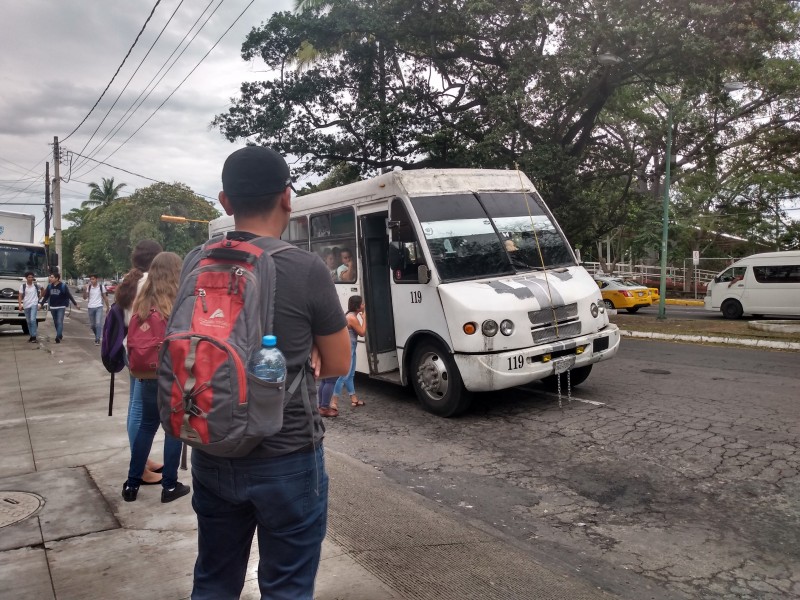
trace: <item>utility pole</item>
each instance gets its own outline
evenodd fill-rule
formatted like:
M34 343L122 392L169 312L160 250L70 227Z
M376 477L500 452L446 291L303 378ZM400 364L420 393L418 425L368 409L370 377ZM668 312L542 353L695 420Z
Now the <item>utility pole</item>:
M62 248L61 219L60 184L61 183L59 171L60 159L60 151L58 137L54 135L54 146L53 150L54 162L53 196L54 220L54 226L55 246L57 265L59 260L63 265Z
M49 267L50 261L50 221L52 214L50 202L50 185L49 166L49 162L46 162L45 193L45 242L47 262Z

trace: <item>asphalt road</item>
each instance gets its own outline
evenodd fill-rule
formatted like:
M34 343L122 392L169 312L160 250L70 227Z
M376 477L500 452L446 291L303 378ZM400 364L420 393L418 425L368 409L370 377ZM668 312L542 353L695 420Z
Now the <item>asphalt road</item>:
M694 306L672 305L666 305L665 309L667 317L696 320L725 320L719 311L707 311L702 307ZM658 315L658 304L652 306L640 309L633 316L647 316L652 317ZM800 319L800 317L790 317L778 315L763 315L760 320L789 319L789 320ZM620 314L630 314L621 309Z
M481 395L471 413L460 419L440 419L423 412L412 395L403 389L359 378L356 387L367 406L353 410L345 405L337 419L328 419L327 445L372 465L413 490L529 546L543 560L579 572L597 584L626 598L800 598L800 456L798 452L800 364L797 354L624 339L619 357L599 365L562 411L555 397L536 387Z
M477 396L472 412L459 419L441 419L424 412L408 390L358 376L355 385L366 406L353 410L343 401L339 418L327 420L326 445L371 465L392 479L481 525L514 540L550 566L580 573L590 581L624 598L740 598L779 599L800 597L800 403L800 357L795 353L624 339L618 358L596 365L590 377L559 410L557 397L536 386ZM99 358L84 312L71 311L64 342Z

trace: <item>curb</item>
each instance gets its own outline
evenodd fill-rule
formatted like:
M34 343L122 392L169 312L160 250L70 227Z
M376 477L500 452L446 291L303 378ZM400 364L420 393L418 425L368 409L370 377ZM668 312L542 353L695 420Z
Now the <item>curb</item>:
M750 347L789 350L800 350L800 343L794 342L783 342L771 340L763 340L747 338L674 334L667 334L651 332L644 332L620 329L620 334L627 337L654 339L670 341L691 342L725 344L731 344Z
M700 307L704 306L704 300L694 300L672 299L666 299L664 303L669 305L692 306L700 306Z

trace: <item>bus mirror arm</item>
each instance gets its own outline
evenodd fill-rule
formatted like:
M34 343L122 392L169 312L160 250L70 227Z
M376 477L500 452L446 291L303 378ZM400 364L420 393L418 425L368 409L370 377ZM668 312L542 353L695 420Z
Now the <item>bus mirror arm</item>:
M388 262L389 266L392 270L403 269L404 267L404 257L400 242L391 242L388 251Z

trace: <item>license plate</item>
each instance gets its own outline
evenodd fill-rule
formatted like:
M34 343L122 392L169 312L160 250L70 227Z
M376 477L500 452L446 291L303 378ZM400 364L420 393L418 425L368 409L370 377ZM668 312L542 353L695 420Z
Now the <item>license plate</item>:
M560 374L565 372L571 369L575 362L575 356L565 356L567 357L558 358L553 360L554 374Z
M0 308L3 312L19 312L16 306L10 305L2 305Z
M645 296L644 295L644 292L638 292L638 296L641 297Z

